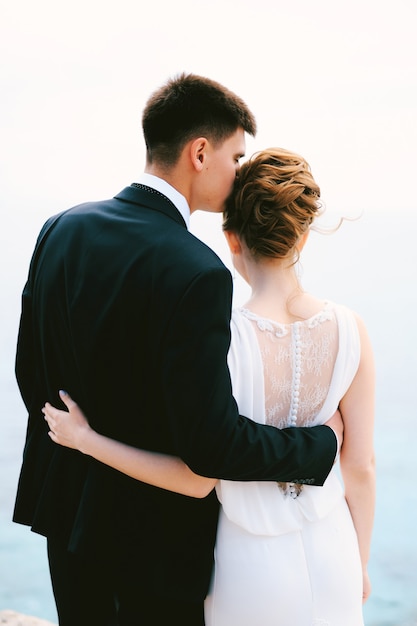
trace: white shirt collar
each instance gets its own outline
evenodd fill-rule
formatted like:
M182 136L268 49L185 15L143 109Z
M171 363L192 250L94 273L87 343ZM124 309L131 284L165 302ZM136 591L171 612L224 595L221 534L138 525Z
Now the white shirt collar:
M136 182L145 185L158 191L167 197L174 205L183 217L187 227L189 230L190 222L190 209L186 198L167 182L163 179L148 173L142 173Z

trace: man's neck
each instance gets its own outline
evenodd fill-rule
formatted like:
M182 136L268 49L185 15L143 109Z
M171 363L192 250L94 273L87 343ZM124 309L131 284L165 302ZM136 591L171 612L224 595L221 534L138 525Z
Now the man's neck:
M146 171L144 172L137 181L154 189L155 189L170 199L181 214L188 228L190 223L190 209L186 197L167 180L161 176L157 176L154 172Z

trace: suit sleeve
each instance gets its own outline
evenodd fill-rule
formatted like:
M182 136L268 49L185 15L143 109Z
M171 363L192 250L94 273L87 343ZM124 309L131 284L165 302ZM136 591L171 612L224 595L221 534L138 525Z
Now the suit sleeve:
M166 409L169 415L172 434L178 454L197 474L231 480L264 480L287 481L322 485L334 463L337 447L336 438L332 429L325 426L309 428L292 428L281 430L265 425L260 425L240 415L232 391L227 359L230 342L230 325L232 286L230 273L223 267L200 274L187 288L178 304L175 314L168 327L163 345L163 356L160 360L160 369L167 400Z

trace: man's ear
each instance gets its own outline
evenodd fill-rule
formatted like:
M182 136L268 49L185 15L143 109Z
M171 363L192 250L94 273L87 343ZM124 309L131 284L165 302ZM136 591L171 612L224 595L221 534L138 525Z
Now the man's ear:
M203 137L199 137L191 142L189 147L190 151L190 156L192 165L196 171L203 171L207 157L208 140Z
M237 235L232 231L224 231L225 236L230 250L233 255L240 254L242 247L239 239Z

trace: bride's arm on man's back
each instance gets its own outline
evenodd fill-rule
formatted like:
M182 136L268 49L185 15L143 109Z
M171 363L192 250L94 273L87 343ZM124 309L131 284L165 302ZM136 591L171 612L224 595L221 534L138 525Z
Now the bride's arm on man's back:
M160 488L196 498L206 497L213 489L217 480L196 475L180 458L160 453L139 449L109 438L98 433L90 427L87 419L80 408L66 392L60 391L60 397L67 407L69 412L63 411L46 402L43 412L50 428L49 437L56 443L79 451L133 478Z

